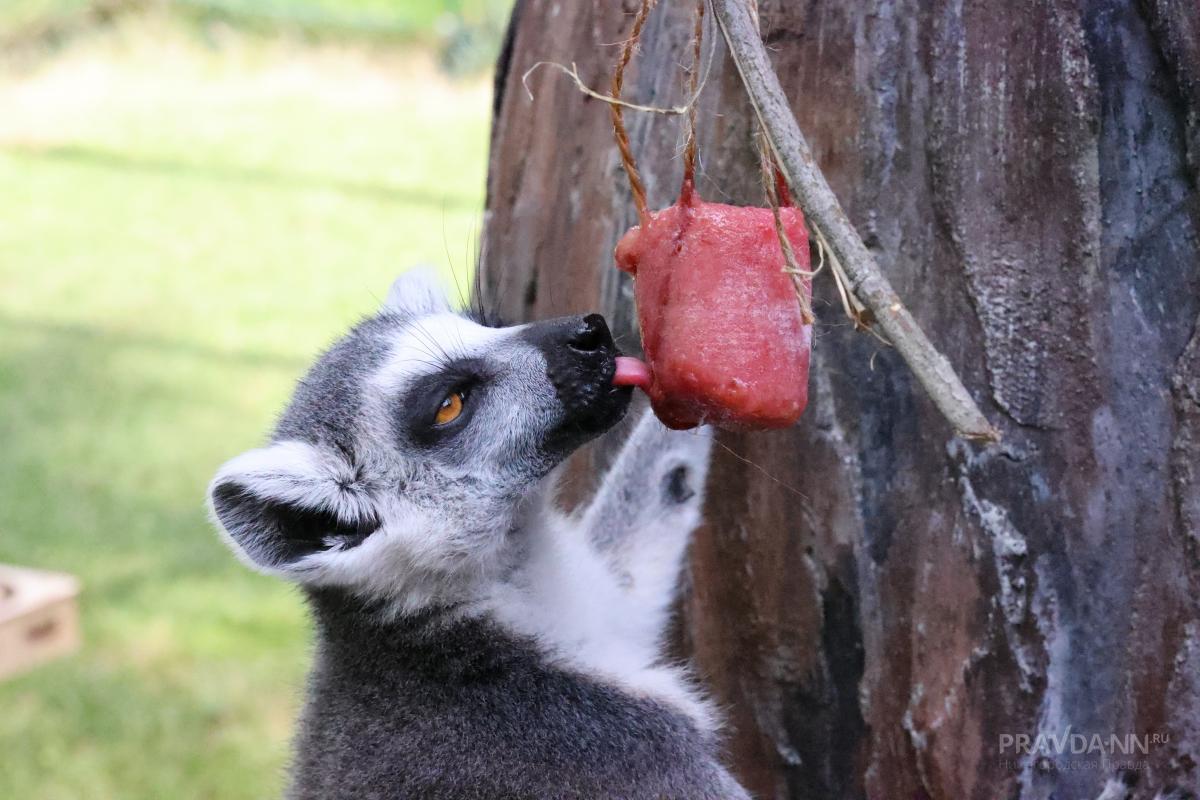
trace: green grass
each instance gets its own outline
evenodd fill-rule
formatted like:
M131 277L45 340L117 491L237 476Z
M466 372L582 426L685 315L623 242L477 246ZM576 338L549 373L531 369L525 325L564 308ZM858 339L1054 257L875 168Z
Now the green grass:
M0 685L0 798L259 798L277 795L307 660L307 624L298 594L279 582L249 573L224 549L204 518L204 485L221 461L261 441L296 377L325 343L376 305L395 273L418 261L463 268L482 201L488 103L484 88L446 86L421 62L235 41L214 52L193 44L165 23L139 21L73 46L35 74L0 79L0 381L0 561L74 572L83 579L83 652Z
M484 27L495 33L507 16L513 0L165 0L164 7L248 24L273 27L299 27L311 32L349 33L431 40L450 34L458 27ZM3 0L0 4L0 34L11 31L20 32L50 23L68 20L103 2L108 7L118 6L122 0ZM123 0L133 6L144 0Z
M282 20L310 21L314 23L325 21L335 25L356 26L364 28L372 27L416 34L433 31L445 18L454 17L478 22L499 10L506 10L511 0L169 0L182 6L206 7L223 10L235 14Z

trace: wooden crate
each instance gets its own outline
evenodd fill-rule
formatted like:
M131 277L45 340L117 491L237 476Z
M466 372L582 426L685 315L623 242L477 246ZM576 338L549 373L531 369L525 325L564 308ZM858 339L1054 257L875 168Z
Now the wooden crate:
M0 680L22 672L44 662L75 651L80 643L79 615L77 602L80 586L78 580L69 575L14 567L0 564Z

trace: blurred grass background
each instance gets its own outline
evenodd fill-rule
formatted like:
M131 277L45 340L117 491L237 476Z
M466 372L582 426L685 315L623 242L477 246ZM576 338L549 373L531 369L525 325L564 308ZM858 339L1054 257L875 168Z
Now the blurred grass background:
M84 581L82 653L0 684L0 798L260 798L278 796L308 656L307 626L299 595L276 580L256 576L237 563L206 523L202 502L206 482L222 460L261 442L299 374L324 344L377 304L395 273L417 262L437 263L466 287L483 195L490 96L484 66L495 52L508 0L478 4L448 0L234 0L124 5L114 14L84 0L6 0L0 6L0 254L0 561L77 573Z

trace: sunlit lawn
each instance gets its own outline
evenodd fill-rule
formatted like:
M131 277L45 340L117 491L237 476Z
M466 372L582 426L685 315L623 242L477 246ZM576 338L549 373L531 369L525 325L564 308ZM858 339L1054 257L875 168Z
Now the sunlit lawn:
M222 460L261 441L299 372L325 342L375 305L395 273L418 261L464 269L482 198L488 101L484 85L448 86L418 58L249 41L225 32L216 47L162 22L135 21L75 44L29 73L0 75L0 560L73 572L83 579L83 653L0 685L0 798L264 798L278 793L307 658L306 624L300 598L280 583L248 573L224 549L204 519L204 484Z

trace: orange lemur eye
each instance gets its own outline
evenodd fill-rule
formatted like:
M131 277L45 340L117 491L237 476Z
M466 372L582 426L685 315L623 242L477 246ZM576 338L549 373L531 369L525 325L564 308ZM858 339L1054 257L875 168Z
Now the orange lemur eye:
M461 415L464 405L464 394L460 391L455 391L446 396L443 400L435 416L435 422L438 424L446 424L455 420Z

